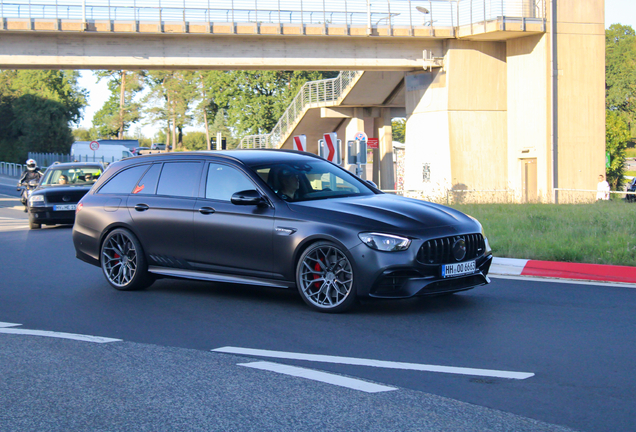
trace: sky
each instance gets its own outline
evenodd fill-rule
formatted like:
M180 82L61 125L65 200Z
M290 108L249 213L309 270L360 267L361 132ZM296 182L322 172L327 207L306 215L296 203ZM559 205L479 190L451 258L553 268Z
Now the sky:
M89 104L84 112L84 117L80 124L81 127L91 128L92 124L92 119L95 112L100 109L109 97L109 93L105 79L97 84L97 79L91 71L86 70L82 70L79 82L80 86L86 88L90 91L88 102ZM619 23L625 25L629 25L636 29L636 0L605 0L605 26L606 28L615 23ZM143 134L148 138L152 138L158 128L153 125L147 125L141 124ZM190 130L198 130L198 128L194 127Z

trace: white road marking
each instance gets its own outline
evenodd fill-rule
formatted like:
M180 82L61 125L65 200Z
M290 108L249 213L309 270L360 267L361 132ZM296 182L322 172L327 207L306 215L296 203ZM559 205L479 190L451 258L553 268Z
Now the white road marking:
M493 275L489 273L487 277L498 279L504 279L525 281L540 282L567 284L587 285L611 287L625 288L636 289L636 284L598 281L584 281L572 279L559 279L546 277L532 276L518 276L520 277L504 275Z
M21 326L21 324L10 323L4 322L0 322L0 328L5 328L12 327Z
M120 339L109 338L103 337L86 335L49 331L8 328L0 328L0 333L9 334L24 335L39 336L74 340L97 343L106 343L123 341Z
M4 218L0 218L0 232L15 231L24 230L29 228L27 219Z
M376 393L397 390L397 388L380 385L361 380L346 377L334 374L298 367L267 362L242 363L237 365L256 369L270 371L282 374L298 377L330 384L370 393Z
M296 360L300 360L329 363L376 367L394 369L434 372L490 377L522 380L534 376L534 373L506 371L483 369L458 367L434 365L410 363L377 360L335 356L321 355L255 349L235 347L222 347L211 351L217 352L253 356Z

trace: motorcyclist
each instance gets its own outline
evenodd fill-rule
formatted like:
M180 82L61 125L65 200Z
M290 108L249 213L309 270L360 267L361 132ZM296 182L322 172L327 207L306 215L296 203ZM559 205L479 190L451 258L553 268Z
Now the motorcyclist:
M31 180L36 180L38 183L43 175L36 162L34 159L28 159L26 162L26 168L23 172L21 176L17 186L17 190L20 190L23 186L24 188L21 198L21 201L25 207L24 212L28 212L27 195L28 185Z

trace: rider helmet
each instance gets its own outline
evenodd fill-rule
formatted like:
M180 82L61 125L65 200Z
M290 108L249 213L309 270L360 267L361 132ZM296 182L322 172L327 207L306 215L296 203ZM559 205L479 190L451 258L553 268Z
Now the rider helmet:
M26 166L29 171L33 171L36 169L37 165L36 161L33 159L28 159L26 162Z

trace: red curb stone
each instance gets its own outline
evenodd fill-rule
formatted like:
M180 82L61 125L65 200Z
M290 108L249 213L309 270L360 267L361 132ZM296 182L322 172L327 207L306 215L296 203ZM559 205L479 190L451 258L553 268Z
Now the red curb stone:
M636 283L636 267L593 264L572 263L560 262L529 260L520 275L587 280L628 283Z

